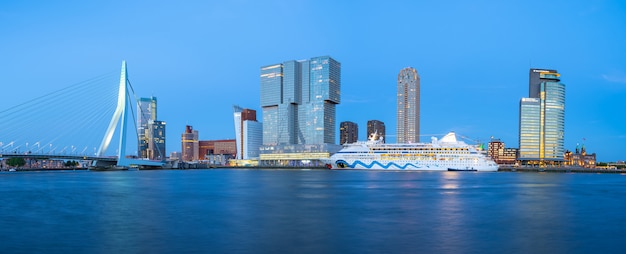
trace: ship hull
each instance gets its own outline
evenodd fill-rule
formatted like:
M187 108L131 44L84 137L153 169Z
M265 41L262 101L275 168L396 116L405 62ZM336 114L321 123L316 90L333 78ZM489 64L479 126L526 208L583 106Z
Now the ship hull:
M396 170L419 171L489 171L493 172L498 170L497 166L467 165L457 165L452 167L435 164L435 162L431 163L426 163L422 161L410 161L402 162L380 161L376 160L366 161L356 160L352 161L342 160L341 159L335 160L331 160L324 161L326 165L329 169L337 169L374 170Z

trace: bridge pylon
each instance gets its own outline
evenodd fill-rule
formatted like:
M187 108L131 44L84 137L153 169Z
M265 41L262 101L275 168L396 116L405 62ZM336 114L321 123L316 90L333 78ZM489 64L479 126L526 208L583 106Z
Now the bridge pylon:
M127 99L130 97L128 92L130 84L128 80L126 61L122 61L121 73L120 78L117 106L97 152L97 157L104 157L110 143L115 132L116 128L120 127L119 138L118 158L116 166L120 167L143 166L162 167L165 162L127 158L126 153L126 135L127 128L126 123L130 100ZM94 161L92 166L96 167L109 166L105 161Z

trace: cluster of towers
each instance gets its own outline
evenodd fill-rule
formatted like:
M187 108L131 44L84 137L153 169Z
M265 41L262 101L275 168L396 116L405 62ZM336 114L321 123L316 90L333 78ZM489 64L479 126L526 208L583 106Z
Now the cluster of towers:
M401 70L398 76L397 83L397 128L396 137L397 143L416 143L420 141L420 77L416 69L411 67L408 67ZM357 141L358 137L358 124L349 121L340 123L340 144L353 143ZM376 120L370 120L367 124L367 137L376 132L379 137L383 137L383 142L385 139L385 126L383 122Z
M140 158L144 158L152 160L163 160L167 157L166 150L165 122L157 120L157 97L151 97L149 98L140 98L137 103L138 117L137 121L138 144L138 155Z

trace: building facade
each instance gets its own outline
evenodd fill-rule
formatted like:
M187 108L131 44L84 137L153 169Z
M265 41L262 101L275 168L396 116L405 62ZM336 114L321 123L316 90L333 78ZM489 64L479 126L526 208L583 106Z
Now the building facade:
M261 105L263 113L263 145L294 144L336 144L335 130L336 126L336 105L340 103L340 63L328 56L324 56L298 61L290 61L261 67L260 83L261 87Z
M534 69L530 69L529 86L529 98L522 98L520 102L520 113L519 154L518 159L522 164L541 165L559 165L563 163L564 159L564 133L565 99L565 85L560 82L560 74L554 70Z
M237 154L235 158L241 160L258 159L260 148L262 144L262 124L256 121L256 110L244 109L238 106L234 106L234 116L236 147Z
M235 158L236 154L237 154L236 141L235 139L226 139L224 140L205 140L199 141L199 154L200 160L205 160L208 155L226 155L227 159L231 159Z
M497 164L502 165L510 165L515 164L517 156L517 150L519 149L513 148L506 148L505 143L498 139L492 139L488 144L487 155L494 160Z
M148 98L140 98L137 102L137 122L138 144L138 156L141 158L149 158L148 152L149 142L150 144L149 126L150 122L157 120L157 101L156 97L152 97Z
M415 68L409 67L401 70L398 76L397 105L397 143L415 143L419 142L420 128L420 77Z
M147 134L149 138L148 140L147 157L151 160L165 160L167 156L166 149L166 122L162 121L150 121L148 127L148 132Z
M192 126L187 125L184 132L181 138L182 150L181 161L199 161L199 144L198 137L199 139L198 130L193 130Z
M343 144L354 143L358 141L358 126L355 122L345 121L340 123L340 144Z
M367 135L365 138L366 141L373 133L377 133L378 137L382 137L384 143L386 139L385 135L386 133L385 126L384 122L377 120L369 120L367 123Z
M574 153L570 151L566 151L564 157L566 165L578 167L591 168L596 168L596 154L594 153L589 154L586 151L584 144L583 144L581 149L577 146Z

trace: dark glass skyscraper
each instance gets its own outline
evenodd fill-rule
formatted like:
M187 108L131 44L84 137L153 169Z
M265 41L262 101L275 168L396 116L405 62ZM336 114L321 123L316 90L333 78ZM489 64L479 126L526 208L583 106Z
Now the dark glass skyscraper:
M345 121L340 123L340 144L354 143L358 141L358 126L355 122Z
M545 165L558 164L563 161L564 151L564 133L565 99L565 85L560 82L560 74L554 70L536 69L530 69L529 82L529 98L522 98L520 102L520 112L519 159L524 164L534 164Z
M377 132L378 137L382 137L384 142L386 137L385 136L386 132L385 128L385 124L381 121L377 120L369 120L367 123L367 134L366 139L369 139L373 133Z
M166 140L165 131L166 123L163 121L153 120L155 121L150 121L147 136L149 136L148 142L147 157L152 160L165 160L167 155L166 150Z

